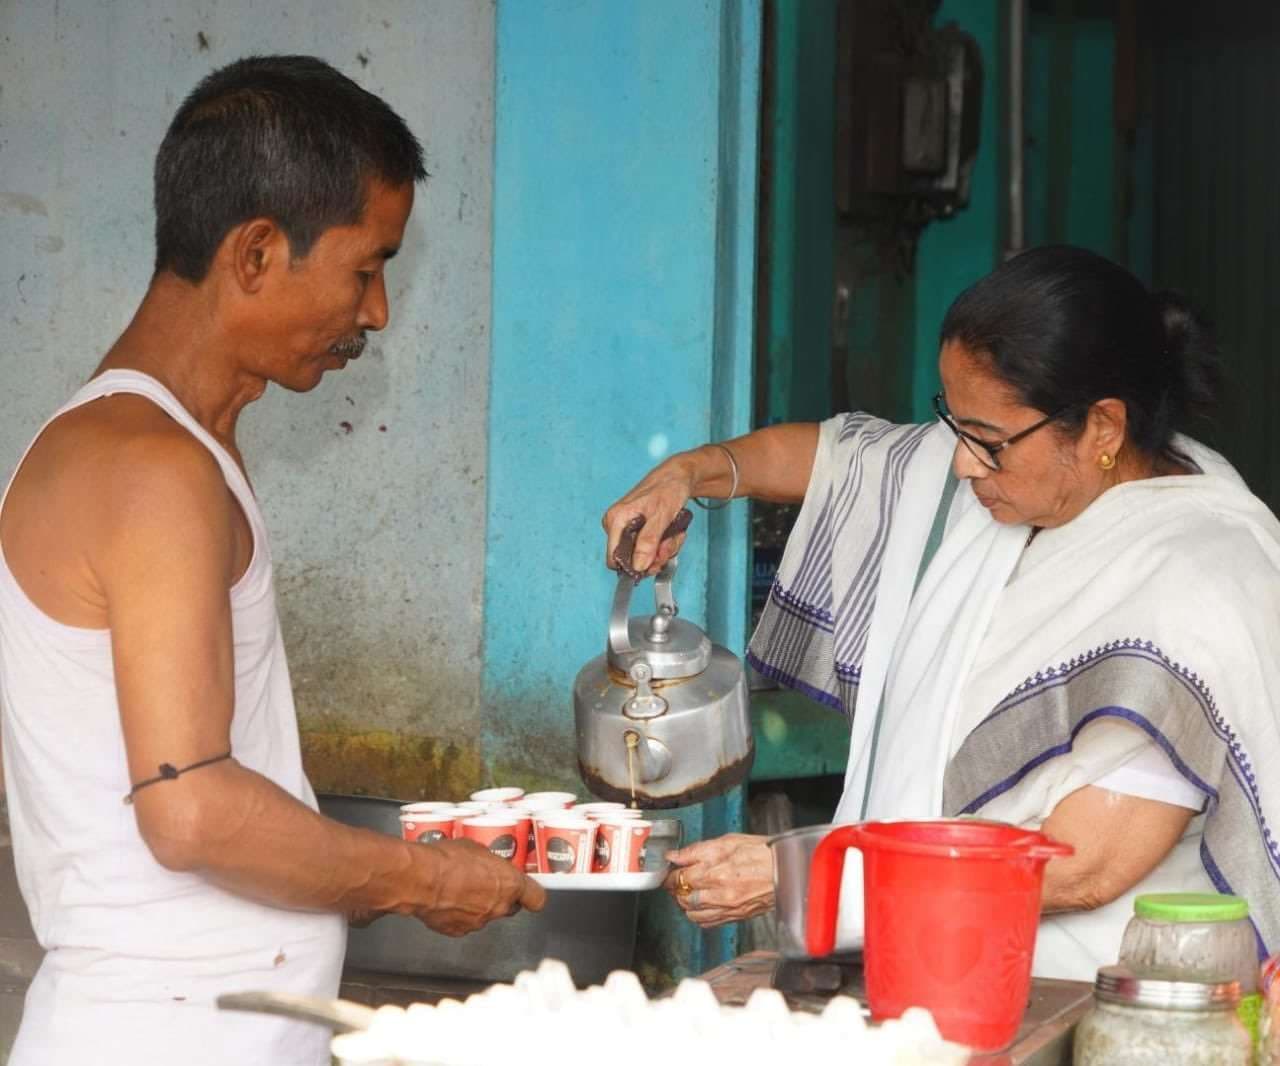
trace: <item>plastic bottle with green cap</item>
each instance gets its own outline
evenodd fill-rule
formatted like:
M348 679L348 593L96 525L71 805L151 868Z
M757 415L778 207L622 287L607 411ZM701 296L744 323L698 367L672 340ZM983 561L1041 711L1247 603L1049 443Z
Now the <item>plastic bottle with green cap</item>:
M1257 939L1250 919L1248 902L1237 896L1212 893L1141 894L1134 901L1134 916L1125 929L1118 961L1137 971L1167 973L1190 981L1237 980L1241 988L1240 1017L1256 1042L1261 1001L1258 991L1258 966Z

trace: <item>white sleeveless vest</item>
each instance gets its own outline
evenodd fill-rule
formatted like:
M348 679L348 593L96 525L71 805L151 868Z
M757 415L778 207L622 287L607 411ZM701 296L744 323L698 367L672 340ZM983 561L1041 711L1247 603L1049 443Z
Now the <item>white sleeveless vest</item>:
M133 808L121 802L130 787L113 673L110 632L65 626L40 611L22 591L0 552L0 700L5 778L19 883L38 939L47 953L28 993L22 1026L9 1065L182 1066L319 1066L330 1062L325 1028L266 1016L220 1012L212 1004L219 993L257 989L323 996L336 996L345 945L345 920L339 915L279 909L236 896L195 874L168 871L157 863L139 834ZM230 591L234 634L235 696L230 748L237 760L314 809L316 799L302 769L295 709L276 607L265 521L237 463L158 381L137 371L112 370L87 383L55 416L113 393L138 394L155 403L213 453L251 526L255 550L249 568Z

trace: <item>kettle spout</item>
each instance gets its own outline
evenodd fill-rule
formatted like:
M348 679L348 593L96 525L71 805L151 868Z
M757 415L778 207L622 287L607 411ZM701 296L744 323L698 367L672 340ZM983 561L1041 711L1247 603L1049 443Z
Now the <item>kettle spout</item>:
M633 772L638 783L647 784L661 780L671 771L672 755L670 749L660 741L651 738L636 729L629 729L623 734L627 749L628 766L634 765Z

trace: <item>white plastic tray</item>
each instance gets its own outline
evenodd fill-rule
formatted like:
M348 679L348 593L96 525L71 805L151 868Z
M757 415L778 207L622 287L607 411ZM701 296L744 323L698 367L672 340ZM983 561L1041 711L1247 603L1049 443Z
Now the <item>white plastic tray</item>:
M533 873L528 875L539 884L551 890L598 891L647 891L660 888L669 871L669 864L665 863L657 870L632 873Z

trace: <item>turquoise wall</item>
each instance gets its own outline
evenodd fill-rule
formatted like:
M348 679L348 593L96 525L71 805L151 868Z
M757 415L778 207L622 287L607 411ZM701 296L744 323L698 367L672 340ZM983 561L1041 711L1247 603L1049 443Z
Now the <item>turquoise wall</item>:
M604 568L600 515L659 459L678 450L749 429L750 411L760 24L760 0L648 0L644 3L503 0L498 6L493 241L493 292L483 683L485 756L495 776L522 784L577 784L571 691L577 669L603 650L614 576ZM676 590L684 616L707 627L715 640L740 653L746 641L748 543L746 506L737 505L711 516L699 512L684 551ZM657 965L675 973L696 972L735 948L732 932L701 936L659 899L657 926L674 933ZM740 797L684 812L689 838L716 835L741 821Z
M1133 210L1117 188L1117 143L1113 114L1115 31L1110 15L1074 11L1075 4L1042 0L1030 6L1027 30L1025 107L1026 245L1070 242L1125 262L1131 250L1116 243L1127 227L1115 225L1117 209ZM940 25L953 20L976 38L983 55L984 81L980 150L973 177L970 206L950 219L929 224L920 242L915 289L916 308L912 395L913 416L930 418L929 400L938 388L936 365L939 330L949 304L964 289L1000 263L1007 227L1004 184L1006 63L1005 5L997 0L945 0L934 22ZM1141 231L1143 204L1138 198L1136 228ZM1146 259L1139 254L1134 265L1142 271Z
M767 308L764 326L767 389L761 404L761 422L822 418L838 410L860 408L897 420L932 417L929 400L936 390L937 335L945 310L961 289L994 267L1001 253L1002 188L1001 183L1002 4L995 0L949 0L934 19L936 26L953 21L978 40L984 72L980 153L972 180L970 205L951 219L931 223L921 236L914 273L904 274L883 254L864 226L837 223L834 202L834 140L840 127L835 113L839 5L831 0L773 0L771 7L774 51L768 172L772 182L767 210ZM848 294L843 300L834 297L837 284Z
M945 311L960 291L997 266L1002 252L1004 199L1001 141L1002 99L1004 91L1003 24L1005 4L997 0L945 0L933 22L940 26L952 21L976 38L983 62L980 146L972 178L970 206L948 219L933 222L925 229L919 244L915 282L915 334L911 396L913 418L923 420L933 417L930 402L939 387L937 372L938 337Z
M1073 13L1055 1L1030 8L1027 39L1026 146L1026 228L1028 244L1071 243L1123 261L1128 249L1116 247L1114 217L1116 202L1116 142L1113 105L1114 89L1115 30L1111 16Z
M767 119L768 124L770 185L762 214L768 229L761 244L769 290L760 295L765 304L761 343L766 347L764 392L757 413L758 424L820 420L832 415L832 306L834 279L834 151L837 0L772 0L769 21L773 57Z

